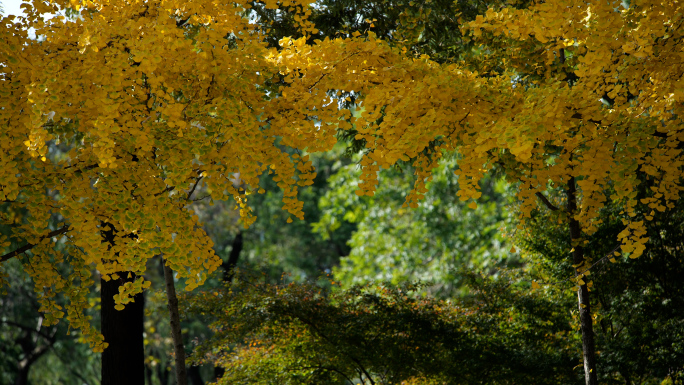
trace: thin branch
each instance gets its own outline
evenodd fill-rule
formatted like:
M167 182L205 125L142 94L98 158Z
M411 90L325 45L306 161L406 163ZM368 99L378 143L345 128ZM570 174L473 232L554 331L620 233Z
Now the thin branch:
M211 198L211 195L207 195L203 196L203 197L190 200L192 202L197 202L202 201L208 198Z
M192 195L196 189L199 183L202 179L204 177L200 176L199 176L196 181L194 185L191 190L190 190L186 199L188 201L189 201Z
M34 333L42 337L46 340L49 341L53 341L55 336L51 336L33 328L12 321L6 320L0 320L0 324L1 323L21 329L27 331L31 333Z
M164 190L158 193L154 194L155 197L159 196L167 192L171 191L176 187L172 186L167 186Z
M96 168L100 166L97 164L92 164L90 165L79 169L75 172L79 172L91 170ZM74 164L76 165L72 165L64 167L64 169L68 169L72 168L77 167L80 165L78 164Z
M288 315L296 319L313 329L314 332L325 340L336 349L337 345L326 335L318 328L314 322L304 318L303 316L295 314L290 314L286 311L282 313ZM371 384L371 385L375 385L375 382L359 360L354 357L354 356L343 351L338 351L342 354L346 356L357 365L357 370L363 373L367 377Z
M177 27L183 27L189 20L192 16L193 15L191 15L186 18L181 20L178 20L176 23Z
M29 243L22 247L4 255L0 256L0 263L4 262L35 247L39 243L33 244ZM50 238L66 233L69 229L69 225L65 225L61 228L56 230L49 233L41 238L41 240Z
M597 120L589 118L590 119L585 119L581 113L575 112L571 116L570 118L573 119L579 119L583 120L599 125L599 126L604 125L601 120ZM570 109L569 106L568 109Z
M537 192L535 195L551 210L553 211L557 211L560 209L559 208L552 204L541 192Z
M589 272L594 266L607 259L614 257L614 253L622 246L622 243L618 243L614 248L601 258L585 269L578 271L578 273L586 275L585 273ZM574 277L563 280L555 282L548 282L544 283L544 282L538 283L541 285L553 285L573 281L577 278Z

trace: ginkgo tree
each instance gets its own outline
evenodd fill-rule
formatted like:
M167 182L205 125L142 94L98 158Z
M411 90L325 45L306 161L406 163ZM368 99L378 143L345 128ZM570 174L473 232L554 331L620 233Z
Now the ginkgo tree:
M135 297L151 284L143 278L148 259L159 255L191 291L222 263L189 207L192 199L234 200L247 226L253 221L247 202L249 194L258 192L258 175L268 171L284 192L284 209L294 217L302 218L302 203L296 199L298 186L308 186L316 174L306 156L283 150L278 127L269 123L279 104L273 102L280 79L278 64L268 58L264 37L249 20L250 2L118 1L34 1L23 4L25 17L6 16L0 23L0 165L0 201L3 207L0 225L9 229L0 240L0 263L20 257L25 270L32 277L47 327L65 316L73 329L79 329L95 351L103 351L109 343L91 324L86 310L92 306L87 297L94 284L93 268L102 279L102 309L121 310L135 305L141 320L142 297ZM307 1L285 2L265 1L266 8L283 7L298 15L297 27L309 34L314 27L306 21ZM142 355L141 351L116 353L123 357ZM54 299L63 295L68 301L64 308ZM206 196L194 194L201 183ZM108 319L116 310L101 318Z
M400 51L377 40L372 33L347 39L325 40L312 47L299 40L282 42L287 46L276 59L290 68L289 87L281 99L292 105L280 119L301 122L312 116L341 129L355 129L366 147L358 195L373 195L379 169L410 160L416 170L416 183L405 202L413 208L426 191L425 184L443 153L458 150L463 156L458 169L461 199L475 202L480 195L478 183L487 171L500 165L510 180L518 183L519 215L524 219L540 204L556 213L555 220L565 223L573 245L568 252L575 268L582 330L585 375L588 385L597 383L589 291L589 270L596 262L585 258L583 248L601 224L598 213L608 200L622 203L627 215L613 251L604 258L612 260L621 254L635 259L643 253L647 240L644 224L658 211L673 209L682 189L681 142L684 134L680 120L682 96L681 30L681 6L676 3L579 2L562 0L536 3L522 10L510 8L492 9L464 27L485 46L480 73L457 64L439 65L425 56L399 59ZM359 106L363 112L357 118L324 102L332 90L352 90L365 96ZM635 210L638 187L646 183L650 195L640 200L654 211L641 217ZM549 189L561 190L565 198L554 202L544 194ZM301 123L290 128L304 133L313 129Z

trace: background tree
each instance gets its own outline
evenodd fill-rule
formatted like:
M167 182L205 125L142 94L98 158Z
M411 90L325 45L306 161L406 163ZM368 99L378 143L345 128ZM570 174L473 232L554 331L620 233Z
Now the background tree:
M676 383L683 381L681 348L684 344L684 338L681 285L675 283L682 272L684 262L681 252L682 207L679 202L673 211L665 213L654 213L654 220L646 222L649 240L643 257L633 260L623 256L616 256L611 253L612 242L621 230L623 220L629 217L620 205L612 204L602 210L600 214L603 224L586 248L587 256L597 264L586 279L593 294L592 306L595 310L596 337L598 356L604 368L599 374L599 380L603 383L660 383L665 380ZM540 282L557 282L545 288L567 298L569 285L565 279L574 268L565 256L568 240L563 226L556 225L545 210L538 210L523 231L518 232L518 242L530 257L531 271L538 275ZM647 205L639 204L635 210L638 217L649 215L651 210Z
M220 383L241 384L279 383L386 384L408 381L415 383L517 383L527 381L538 383L574 382L577 377L562 361L569 361L571 346L562 334L569 326L554 306L541 297L513 289L508 285L492 285L473 277L472 281L479 289L470 306L463 307L419 295L423 288L411 284L354 286L345 290L326 290L317 285L293 283L272 285L243 275L238 282L222 291L206 292L190 298L188 311L205 313L218 334L195 350L195 360L215 362L227 369Z
M335 278L347 286L372 281L386 281L396 284L407 281L419 280L432 282L430 290L442 297L452 297L465 294L460 273L465 270L488 271L494 273L500 268L518 265L517 257L510 253L511 245L502 236L510 221L507 206L511 204L506 186L493 178L482 181L483 197L477 208L473 209L457 199L457 178L453 178L453 169L457 167L457 156L453 155L440 161L440 165L433 173L433 180L427 184L426 198L414 209L402 208L406 192L413 182L411 165L381 171L379 177L380 183L373 197L358 196L353 192L357 189L360 170L353 164L342 168L330 180L330 191L318 201L324 214L319 222L314 224L314 229L324 237L350 222L358 226L349 241L351 252L334 271Z
M505 169L508 179L519 183L520 217L527 218L539 199L568 226L573 263L577 269L578 307L582 329L586 384L597 384L591 305L584 275L593 262L586 259L583 250L601 224L597 214L608 199L621 202L631 219L635 214L639 181L633 171L643 170L651 187L650 196L643 198L652 210L672 210L681 190L680 127L676 88L655 92L655 99L646 96L651 83L642 81L644 70L654 79L669 79L670 73L661 69L679 65L678 59L657 52L669 52L676 21L668 20L664 29L659 18L636 16L643 5L616 13L614 5L593 4L589 22L585 8L563 2L536 4L522 10L507 8L488 11L486 16L469 23L475 37L486 32L502 51L491 63L492 68L508 59L503 75L483 77L458 65L438 65L427 57L398 59L397 52L372 35L321 41L314 47L305 46L302 40L285 41L286 48L280 53L280 60L299 75L290 77L291 86L282 101L291 105L286 120L293 121L303 116L314 116L344 129L353 129L357 140L365 140L366 154L360 163L363 169L358 195L374 195L378 170L409 159L416 169L416 182L405 204L415 207L426 191L425 184L441 155L457 149L464 156L459 165L459 196L465 201L481 197L478 183L494 163ZM351 89L364 95L362 116L350 122L351 111L323 109L316 102L326 90ZM615 242L634 259L643 253L647 239L644 221L627 220ZM553 203L542 195L549 186L558 186L566 192L566 204ZM666 15L677 11L669 6L651 5ZM540 78L518 82L528 71ZM612 22L608 33L600 17ZM642 25L645 32L621 26ZM608 96L606 109L596 100ZM641 48L625 43L637 39ZM573 10L559 15L557 9ZM657 60L663 67L651 65ZM538 63L533 70L529 62ZM594 68L603 68L597 75Z

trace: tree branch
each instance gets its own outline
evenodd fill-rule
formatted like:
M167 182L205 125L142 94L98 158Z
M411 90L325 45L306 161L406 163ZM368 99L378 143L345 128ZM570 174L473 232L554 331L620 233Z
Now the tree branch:
M54 337L44 333L39 330L37 330L34 328L23 325L22 324L7 320L0 320L0 324L1 323L18 328L31 333L34 333L40 336L46 340L50 342L54 342Z
M35 247L38 243L34 244L29 243L17 249L0 257L0 263L4 262ZM41 237L41 240L49 238L66 233L69 229L69 225L65 225L61 228L56 230L49 233L45 236Z
M535 195L544 203L546 207L553 211L557 211L560 209L559 208L552 204L541 192L537 192Z
M192 195L195 191L199 183L202 179L204 177L200 176L196 179L196 181L194 185L188 193L186 200L189 201Z

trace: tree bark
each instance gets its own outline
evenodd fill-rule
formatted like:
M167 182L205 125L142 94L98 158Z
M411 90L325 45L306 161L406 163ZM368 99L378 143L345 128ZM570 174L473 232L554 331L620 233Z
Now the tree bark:
M152 370L150 366L148 365L146 365L145 369L146 381L146 385L152 385Z
M598 385L596 366L595 345L589 293L586 283L579 286L578 292L578 303L582 342L583 359L586 385ZM581 230L580 223L574 216L577 212L577 203L575 178L571 177L568 183L567 197L568 201L567 207L571 244L574 249L572 254L573 258L573 265L580 266L584 261L584 250L581 244ZM579 274L575 268L575 276Z
M227 261L222 263L223 273L223 279L225 283L232 283L235 273L235 269L239 260L239 257L243 248L243 233L239 230L232 243L232 248L229 257ZM222 377L225 373L225 369L219 366L215 366L213 372L215 381Z
M204 382L201 376L200 369L198 366L191 366L188 370L188 376L190 381L192 385L204 385Z
M27 385L29 373L32 366L37 360L52 348L56 341L55 335L57 331L55 328L49 335L41 331L43 318L44 317L40 316L37 323L37 327L33 328L25 326L20 323L16 323L12 321L0 321L2 323L19 328L23 331L23 336L14 341L22 348L24 358L17 362L17 376L13 385ZM46 344L39 344L38 340L43 340Z
M185 350L182 335L178 307L178 301L175 289L173 273L172 269L164 262L164 276L166 287L166 291L168 304L167 304L170 315L170 322L174 348L175 356L175 370L178 385L187 385L187 373L185 363Z
M223 276L224 282L228 283L232 282L234 275L234 271L239 259L239 257L243 247L243 235L240 230L236 235L234 239L232 244L232 248L227 262L223 262L222 266L223 270Z
M119 286L127 282L133 282L136 278L136 274L132 272L118 272L119 279L101 280L101 331L108 346L103 352L101 358L101 385L145 385L144 344L144 293L135 294L132 302L126 304L124 309L116 311L114 297L119 291ZM103 241L110 248L115 246L116 231L113 225L102 220L100 233Z
M145 378L143 325L144 309L144 297L142 292L133 297L134 302L126 304L125 308L120 311L115 309L114 295L118 294L120 284L134 280L135 276L131 272L131 278L127 278L128 273L118 273L121 278L117 280L112 279L108 281L101 280L101 330L105 340L109 344L102 354L101 385L145 385Z
M19 365L17 377L14 383L16 385L28 385L28 378L32 365L43 355L51 348L54 342L49 345L37 347L27 354L25 358L19 362Z
M157 375L159 379L160 383L160 385L168 385L169 381L170 374L169 371L165 365L158 364L157 367Z

